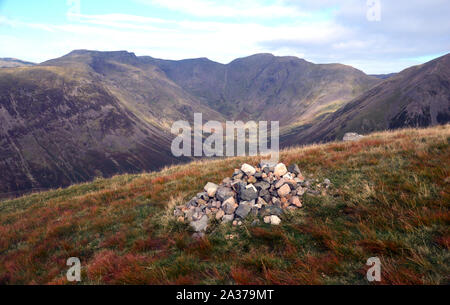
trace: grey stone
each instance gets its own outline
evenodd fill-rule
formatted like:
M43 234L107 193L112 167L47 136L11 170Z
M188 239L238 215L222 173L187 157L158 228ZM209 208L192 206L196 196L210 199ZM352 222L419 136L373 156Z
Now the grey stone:
M269 194L265 195L261 197L268 203L271 202L272 198Z
M315 195L320 195L320 191L316 190L314 190L308 189L307 192L308 194Z
M265 190L261 190L259 193L259 196L262 197L269 195L269 192L266 188Z
M174 211L174 215L175 217L179 217L184 215L183 211L180 210L182 209L175 209Z
M251 210L251 215L256 216L258 215L259 211L260 208L256 205L252 207Z
M268 168L272 168L271 172L272 170L273 172L273 169L277 164L273 162L267 161L261 161L259 162L259 166L261 169Z
M216 198L222 202L229 198L234 196L235 193L234 192L231 188L221 186L217 189L216 194Z
M288 170L288 171L297 175L301 173L299 168L297 164L294 163L294 164L289 165Z
M256 219L252 221L251 226L255 226L259 225L259 221L260 220Z
M266 205L268 206L262 206L264 207L260 209L260 215L262 216L266 216L275 215L279 216L283 214L283 212L282 208L276 206L272 206Z
M208 217L205 215L203 215L200 219L196 221L192 221L190 224L194 231L198 232L205 231L207 227L208 223Z
M197 193L196 197L203 200L208 200L209 198L208 194L206 193L208 192L200 192L202 193Z
M241 218L244 219L248 215L251 210L253 206L251 202L241 202L236 210L235 214Z
M270 188L270 183L269 183L265 181L260 181L254 184L254 185L257 189L257 190L261 191L259 190L266 190Z
M247 183L241 181L237 181L232 183L232 189L238 193L243 189L245 189L245 188L247 184Z
M269 172L273 171L273 166L272 168L268 167L264 167L262 170L264 173L269 174Z
M222 218L222 223L227 223L233 221L234 217L234 215L232 214L230 215L224 215Z
M243 172L239 169L235 169L233 174L232 177L237 176L235 175L243 174Z
M187 203L188 204L185 206L189 207L196 207L197 205L197 200L200 198L194 197Z
M250 201L255 199L258 197L258 193L256 189L253 185L247 185L245 189L241 190L240 191L239 196L240 200L246 201Z
M196 209L192 208L186 211L185 212L185 216L186 220L191 221L193 216L195 212L195 210Z

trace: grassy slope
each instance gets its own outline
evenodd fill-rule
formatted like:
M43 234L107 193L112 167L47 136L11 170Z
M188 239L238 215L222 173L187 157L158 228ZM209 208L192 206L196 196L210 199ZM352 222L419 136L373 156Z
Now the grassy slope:
M181 203L201 190L206 181L220 182L244 161L255 163L255 158L238 158L196 163L168 168L160 172L137 175L124 175L25 197L0 203L0 283L65 283L66 259L73 256L81 258L83 283L158 283L193 283L216 284L226 283L283 284L365 284L365 261L372 256L380 257L382 264L382 283L401 284L450 283L449 242L450 125L420 130L407 129L389 133L376 133L358 142L303 147L284 151L281 160L287 164L297 162L304 173L321 179L330 178L335 187L318 197L305 195L303 209L284 217L281 227L251 227L248 221L241 227L211 225L208 238L195 242L190 236L187 225L175 222L171 217L173 205ZM237 237L231 240L225 238L229 233Z

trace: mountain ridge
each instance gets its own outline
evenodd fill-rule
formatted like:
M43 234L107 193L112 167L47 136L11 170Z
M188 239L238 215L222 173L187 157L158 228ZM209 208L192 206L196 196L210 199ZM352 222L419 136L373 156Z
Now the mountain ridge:
M136 55L127 51L107 51L75 50L65 55L30 67L5 68L0 70L0 162L1 174L0 192L20 191L26 189L65 186L99 176L109 176L118 173L157 169L167 164L183 161L172 157L170 152L171 126L174 121L181 120L193 123L193 113L201 112L204 120L224 121L229 120L280 120L282 145L288 145L336 139L345 131L365 132L391 127L378 123L360 130L354 124L342 129L345 119L339 118L351 108L376 94L381 86L397 82L405 76L403 72L385 80L380 80L352 67L339 64L315 64L293 56L278 57L268 53L256 54L236 59L227 64L218 63L205 58L198 58L176 61ZM414 75L418 68L412 67L404 82L413 79L411 87L430 77L426 74ZM400 128L412 118L400 116L394 120ZM437 65L433 76L447 70L448 62L441 68ZM435 79L428 82L426 86L435 87L441 83ZM445 110L438 120L444 123L448 120ZM336 134L327 134L332 126ZM443 74L444 86L448 75ZM441 104L448 103L445 96Z

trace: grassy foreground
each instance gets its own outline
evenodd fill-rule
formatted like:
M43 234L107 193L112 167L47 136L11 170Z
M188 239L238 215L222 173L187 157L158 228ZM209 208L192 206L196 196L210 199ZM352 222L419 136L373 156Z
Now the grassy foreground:
M0 202L0 284L66 284L67 257L79 257L82 265L82 284L342 284L367 284L365 260L376 255L382 262L382 284L450 284L449 228L450 182L450 125L419 130L411 129L373 134L357 142L346 143L340 142L289 149L282 152L280 160L286 164L297 163L305 176L331 180L334 187L318 196L304 195L304 208L283 216L281 225L277 227L263 224L252 228L250 218L240 227L215 223L209 226L209 234L202 240L193 240L188 225L176 222L172 215L174 207L201 191L207 181L220 182L244 162L256 164L258 158L236 158L195 163L167 168L159 172L131 175L123 175L7 201Z

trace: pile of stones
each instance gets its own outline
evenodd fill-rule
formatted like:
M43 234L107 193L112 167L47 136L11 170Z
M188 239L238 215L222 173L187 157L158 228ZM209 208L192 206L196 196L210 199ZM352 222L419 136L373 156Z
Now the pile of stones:
M210 219L214 218L218 221L235 225L241 225L243 220L250 215L263 219L265 223L278 226L281 222L281 216L286 209L298 209L302 207L302 197L306 192L313 193L318 191L310 189L311 182L303 176L297 164L293 164L288 167L281 163L260 162L256 168L248 164L243 164L240 169L235 169L233 175L224 179L220 185L210 182L204 186L204 191L199 193L184 205L177 206L173 213L179 222L189 222L194 231L200 233L206 230ZM322 185L327 188L332 183L326 178Z

